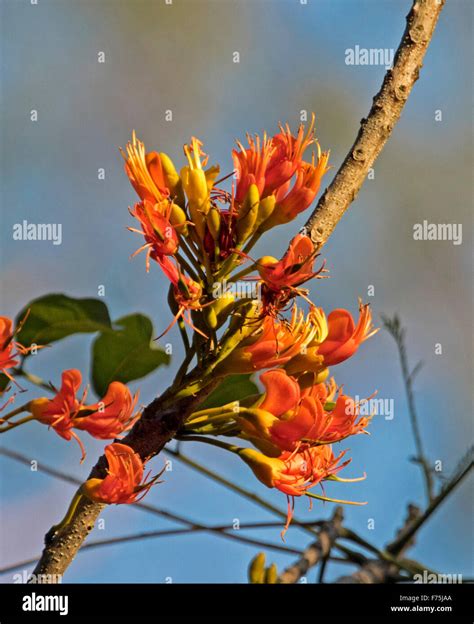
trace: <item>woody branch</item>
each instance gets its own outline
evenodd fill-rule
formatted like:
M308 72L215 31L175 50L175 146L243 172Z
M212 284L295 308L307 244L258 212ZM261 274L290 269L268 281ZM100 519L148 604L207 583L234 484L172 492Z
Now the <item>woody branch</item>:
M396 54L393 69L387 72L381 89L375 98L368 116L363 122L355 142L332 182L322 197L307 224L308 232L316 246L323 246L350 204L355 198L374 162L388 139L419 74L424 56L445 0L416 0L407 18L407 26ZM175 435L195 407L209 392L208 388L192 396L177 400L172 397L169 392L151 402L146 408L143 415L122 443L129 445L144 460L158 454ZM63 575L91 530L104 505L82 498L69 524L57 532L49 532L46 537L46 544L39 562L34 571L35 575ZM106 458L101 457L91 472L91 477L105 477ZM191 375L200 373L196 370Z
M362 119L358 135L332 182L321 197L316 208L306 223L306 228L314 243L320 247L325 243L349 206L356 197L375 161L383 148L400 116L404 106L418 77L426 51L431 39L445 0L416 0L407 17L407 25L400 44L395 55L393 68L387 71L381 89L373 99L373 104L367 117Z

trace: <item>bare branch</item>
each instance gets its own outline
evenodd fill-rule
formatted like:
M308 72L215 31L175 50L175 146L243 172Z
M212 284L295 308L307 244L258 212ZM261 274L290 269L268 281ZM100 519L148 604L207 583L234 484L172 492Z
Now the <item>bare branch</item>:
M363 119L357 138L332 182L321 198L315 210L306 224L307 231L316 245L320 247L325 243L349 206L356 197L377 157L383 148L400 116L404 106L419 75L425 53L431 39L440 13L444 4L444 0L415 0L407 18L407 26L395 56L393 69L387 71L380 92L373 98L373 104L367 118Z
M328 557L333 546L338 536L343 520L343 508L339 506L335 508L332 518L323 524L319 532L318 539L305 550L301 558L283 572L279 577L278 582L287 584L299 582L297 581L306 574L309 569Z
M474 450L472 447L462 460L451 478L443 487L441 491L433 500L424 512L412 522L409 528L398 536L396 540L386 548L391 553L397 555L403 551L418 531L436 510L450 493L454 490L469 473L473 466L473 456Z
M233 530L225 525L213 526L201 525L198 525L187 528L181 528L167 529L152 531L147 531L88 542L81 547L80 551L131 542L163 537L189 535L190 533L211 532L221 537L237 541L261 548L278 551L290 555L301 555L301 550L288 546L240 535L237 531L229 532ZM0 569L0 575L8 573L20 568L26 568L38 561L39 556L20 562L16 563ZM240 530L248 527L241 526Z
M469 473L473 466L473 449L471 448L462 460L447 484L422 514L415 505L409 505L407 518L403 527L398 531L397 538L387 546L385 553L390 556L368 561L361 566L359 570L350 575L339 578L335 583L384 583L398 580L400 567L412 574L429 569L425 566L421 566L418 562L400 557L404 551L413 545L415 535L428 519L446 498L464 478Z
M432 469L428 460L424 452L422 440L416 408L413 387L413 379L422 366L421 362L417 364L411 373L408 364L405 342L405 330L401 325L399 318L395 315L392 319L382 316L384 326L394 339L398 349L402 371L402 375L406 393L408 406L408 410L414 438L417 455L416 460L420 466L423 474L428 504L434 499L434 489Z

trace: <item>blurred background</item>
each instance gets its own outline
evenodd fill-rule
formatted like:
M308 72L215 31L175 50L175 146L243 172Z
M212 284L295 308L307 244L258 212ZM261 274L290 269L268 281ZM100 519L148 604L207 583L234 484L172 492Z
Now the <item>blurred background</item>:
M13 317L29 300L54 291L78 297L96 297L102 284L112 319L137 311L152 317L157 336L170 323L170 316L164 303L166 284L156 266L146 275L143 256L128 259L141 240L125 228L132 223L126 207L135 201L119 152L135 129L148 148L168 152L179 168L183 162L182 146L194 134L203 140L212 164L220 161L223 173L231 172L233 141L249 132L277 132L277 121L290 122L295 130L302 111L315 112L317 135L323 149L330 149L333 168L324 181L327 185L349 149L386 71L383 66L345 65L347 48L398 48L410 0L307 0L173 0L41 0L34 6L27 0L2 0L2 122L1 313ZM470 134L472 22L470 1L447 2L426 57L424 67L397 127L359 195L324 249L331 278L312 282L311 298L327 311L342 306L356 312L358 295L372 304L377 325L381 314L399 314L408 331L407 344L410 362L425 361L415 383L423 441L431 461L441 460L444 477L451 473L472 439L471 392L472 283L471 276L472 141ZM345 507L346 524L380 547L392 538L404 520L407 502L423 503L424 492L419 468L408 460L415 453L396 348L391 337L382 330L353 358L333 371L348 393L366 397L377 389L381 398L394 399L394 420L375 417L370 434L349 441L353 461L344 476L369 475L363 483L328 485L328 496L369 501L365 507ZM86 463L79 467L79 449L33 423L3 436L1 443L39 462L38 472L1 457L2 566L33 557L40 552L45 531L63 515L75 488L41 473L41 462L84 478L104 445L88 437ZM70 582L246 582L247 564L259 549L202 533L118 545L80 553L64 579ZM146 501L209 524L274 520L270 514L174 460L164 482L149 493ZM409 555L442 572L472 576L472 479L462 484L427 524ZM29 362L31 371L58 383L62 369L76 367L89 375L91 334L64 339ZM184 451L204 465L286 509L285 497L260 485L245 466L218 449L202 448L190 443ZM105 510L103 530L94 530L92 540L176 525L124 505ZM134 384L145 404L166 388L179 362L180 350L177 334L171 333L162 341L176 345L173 364ZM12 226L23 221L62 224L63 244L12 240ZM413 225L424 221L463 224L462 244L413 240ZM295 223L272 231L253 253L279 255L308 215L302 215ZM331 516L333 505L317 502L309 512L307 500L297 500L297 515L307 520ZM294 526L287 532L286 544L302 549L311 538ZM280 527L244 533L279 543ZM295 557L268 551L267 557L281 568ZM349 571L347 566L331 564L327 581ZM164 454L152 462L157 471L163 464ZM32 109L39 111L37 122L29 120ZM2 582L12 582L12 573L1 576ZM98 168L105 169L105 180L98 179ZM436 343L442 344L442 355L435 355ZM165 121L166 110L172 110L172 121ZM42 395L32 387L30 397Z

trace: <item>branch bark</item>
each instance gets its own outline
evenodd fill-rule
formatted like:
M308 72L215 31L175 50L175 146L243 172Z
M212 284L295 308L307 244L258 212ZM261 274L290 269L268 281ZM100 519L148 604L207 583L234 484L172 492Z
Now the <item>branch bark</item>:
M424 56L445 0L416 0L407 18L407 27L395 57L393 69L387 72L380 92L376 95L369 116L362 121L361 128L354 144L331 184L325 192L307 223L307 230L315 244L320 247L325 243L350 204L355 198L374 162L388 139L418 76ZM142 418L122 442L131 446L145 460L159 453L168 441L172 439L187 416L192 412L195 405L203 398L203 393L177 402L165 394L148 405ZM91 529L104 506L83 500L79 505L70 524L56 534L47 537L42 556L34 572L37 575L62 575L73 559ZM105 458L101 457L89 477L105 477Z
M351 203L355 199L371 168L383 148L400 116L404 106L419 75L425 53L432 37L439 15L444 5L445 0L415 0L407 18L407 25L394 59L393 69L387 71L381 89L374 98L372 106L367 118L362 119L359 132L353 145L329 187L325 191L305 226L315 245L320 248L327 240Z
M309 569L328 557L331 550L339 534L343 520L343 509L339 505L335 510L331 519L323 524L319 532L318 539L307 548L303 553L302 557L292 565L282 572L278 580L279 583L288 584L292 584L297 583L300 578L306 574Z

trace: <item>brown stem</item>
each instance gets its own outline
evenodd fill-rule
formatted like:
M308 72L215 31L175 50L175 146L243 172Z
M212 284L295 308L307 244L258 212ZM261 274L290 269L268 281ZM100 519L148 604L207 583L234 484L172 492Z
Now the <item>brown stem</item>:
M414 393L413 386L413 382L415 374L421 367L422 363L420 361L411 372L409 368L405 343L405 329L401 326L399 318L395 315L393 319L382 317L384 325L396 342L400 360L404 385L407 398L408 412L412 428L415 443L416 453L416 460L422 470L427 498L428 504L434 499L434 488L432 468L425 454L423 446L423 441L419 425Z
M278 580L279 583L290 584L297 583L300 578L306 574L309 569L325 559L329 556L331 549L339 535L343 520L343 508L339 506L335 508L332 518L323 524L319 532L318 539L307 548L303 553L302 557L289 567L283 571Z
M445 0L415 0L407 17L407 26L395 56L393 68L387 71L380 92L374 97L372 106L367 118L362 119L360 129L355 142L330 185L320 199L316 208L306 224L306 230L317 247L321 247L327 240L341 218L358 193L376 159L384 146L400 116L402 110L419 75L423 60Z

